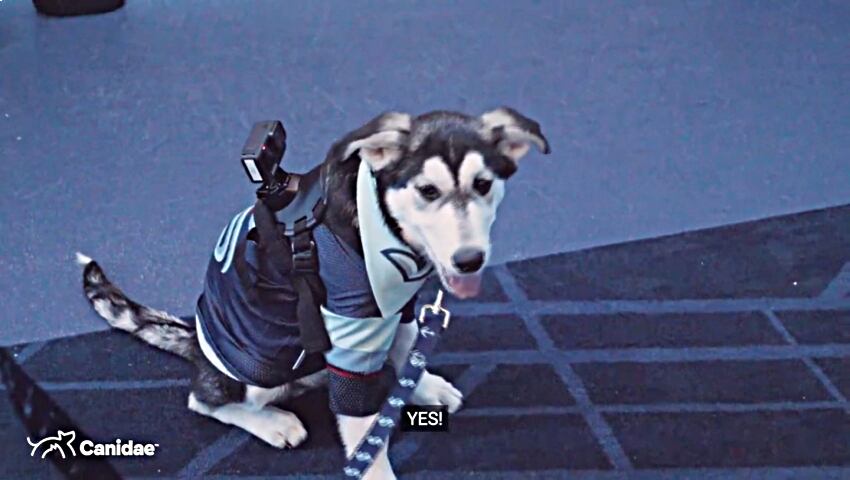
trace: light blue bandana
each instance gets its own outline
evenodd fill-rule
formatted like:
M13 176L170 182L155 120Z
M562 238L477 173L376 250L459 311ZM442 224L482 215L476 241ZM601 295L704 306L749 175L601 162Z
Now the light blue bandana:
M373 294L382 316L387 317L397 313L418 291L432 270L432 266L399 240L389 229L380 210L376 182L366 162L362 160L358 172L356 198L361 243L363 247L366 269Z
M386 224L380 210L375 179L365 161L361 161L358 173L356 197L360 237L364 252L364 259L370 287L381 316L368 318L354 318L334 313L322 306L321 310L333 347L325 354L328 364L353 372L371 372L379 370L383 366L395 335L401 317L400 310L418 291L432 270L432 266L395 237Z

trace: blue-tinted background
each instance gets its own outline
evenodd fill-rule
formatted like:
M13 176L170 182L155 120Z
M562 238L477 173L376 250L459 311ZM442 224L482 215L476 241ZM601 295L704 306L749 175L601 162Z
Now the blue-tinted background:
M775 1L369 2L133 1L114 13L82 18L49 19L37 16L28 0L1 0L0 15L0 336L26 380L0 387L0 478L52 478L44 460L30 458L24 423L34 381L80 434L111 443L116 437L161 443L155 458L109 460L124 476L338 479L343 457L324 389L287 403L309 430L308 442L293 451L277 451L246 434L186 410L191 365L118 332L88 332L105 328L84 300L72 252L79 249L99 260L113 279L135 299L180 314L190 314L212 246L225 222L254 196L236 159L251 123L260 119L282 119L289 130L288 167L303 171L317 163L333 141L383 110L459 109L473 114L505 103L540 121L555 152L527 157L511 184L494 233L496 265L487 271L479 299L449 303L454 319L429 367L450 379L466 396L464 409L451 419L451 434L399 434L389 452L398 473L408 479L497 478L850 479L850 93L850 3L843 1ZM62 427L36 407L29 416Z
M848 202L850 198L850 87L850 4L841 1L779 2L684 1L680 2L418 2L128 1L125 8L110 14L81 18L50 19L37 16L28 0L6 0L0 3L0 202L0 269L0 345L103 328L81 297L73 252L78 249L100 260L118 284L143 302L179 313L190 313L213 241L230 215L251 201L252 193L236 157L253 120L282 118L290 134L287 166L303 170L320 161L331 142L382 110L397 109L418 113L441 107L476 113L503 103L540 121L554 148L551 156L530 155L513 181L495 231L495 261L500 262Z

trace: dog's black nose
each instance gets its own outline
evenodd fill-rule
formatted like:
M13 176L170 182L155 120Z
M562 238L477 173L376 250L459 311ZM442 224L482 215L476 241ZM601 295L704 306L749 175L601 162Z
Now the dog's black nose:
M452 262L459 272L464 273L473 273L479 270L482 266L484 262L484 252L478 249L469 247L464 247L455 252L452 257Z

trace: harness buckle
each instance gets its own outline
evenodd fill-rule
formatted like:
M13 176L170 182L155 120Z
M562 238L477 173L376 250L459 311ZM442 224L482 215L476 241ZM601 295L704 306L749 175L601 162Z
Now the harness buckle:
M422 306L418 320L420 324L425 324L425 317L428 310L434 315L443 314L444 316L442 323L442 328L447 329L450 323L451 314L450 311L442 306L442 302L444 294L443 290L439 288L435 301L431 304L426 304Z
M316 253L316 245L312 235L312 231L308 227L307 217L304 217L296 221L293 226L294 235L291 238L292 259L293 269L295 273L303 274L318 273L318 261Z
M315 243L311 238L308 245L300 247L296 246L297 242L293 242L292 255L292 267L294 272L299 273L314 273L318 271L315 250Z

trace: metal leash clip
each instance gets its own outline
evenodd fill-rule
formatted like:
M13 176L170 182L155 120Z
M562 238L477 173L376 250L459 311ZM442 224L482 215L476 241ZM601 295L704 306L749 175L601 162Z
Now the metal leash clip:
M433 315L442 313L444 316L442 323L442 328L447 329L449 325L451 316L451 312L442 306L442 302L444 294L443 290L439 289L437 293L436 300L431 304L427 304L423 305L420 311L419 320L420 324L424 324L426 313L429 309Z

